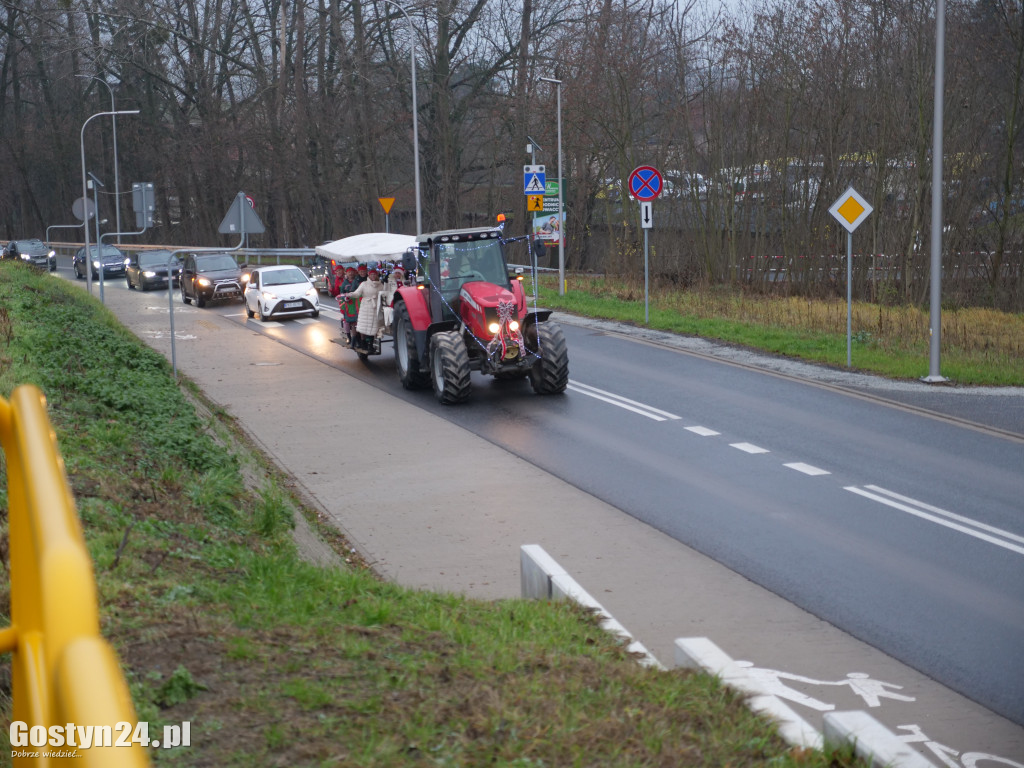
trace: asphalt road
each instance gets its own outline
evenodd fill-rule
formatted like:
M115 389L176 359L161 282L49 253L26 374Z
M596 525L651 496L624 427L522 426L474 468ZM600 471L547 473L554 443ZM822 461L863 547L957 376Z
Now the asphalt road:
M330 311L317 322L260 323L246 320L238 304L191 311L192 329L212 328L212 318L269 340L471 432L688 545L791 602L1019 724L1024 723L1024 675L1019 649L1024 647L1024 513L1024 429L1020 429L1021 391L956 391L876 380L633 329L566 319L573 381L565 397L535 397L526 382L496 382L474 375L474 398L463 407L443 408L427 393L404 392L395 378L390 350L365 364L330 340L337 335ZM1024 762L1019 730L991 726L993 744L974 743ZM165 291L134 299L140 311L161 313ZM474 472L472 455L464 458L466 479ZM127 294L122 282L106 287ZM183 345L204 341L189 335ZM963 733L979 738L974 725Z

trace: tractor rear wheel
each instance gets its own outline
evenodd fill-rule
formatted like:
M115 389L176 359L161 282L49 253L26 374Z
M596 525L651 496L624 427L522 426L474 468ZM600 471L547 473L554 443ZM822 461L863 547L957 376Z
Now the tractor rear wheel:
M418 390L430 387L430 374L420 370L417 348L413 329L406 304L402 302L397 305L395 313L395 323L394 348L397 372L403 387L409 390Z
M537 394L556 394L564 392L567 387L569 375L567 347L563 332L558 325L549 321L536 325L537 348L533 350L541 357L530 370L530 379L532 387Z
M468 353L463 338L457 331L435 333L431 340L431 379L435 394L441 404L455 404L464 402L469 398L471 389L471 371Z

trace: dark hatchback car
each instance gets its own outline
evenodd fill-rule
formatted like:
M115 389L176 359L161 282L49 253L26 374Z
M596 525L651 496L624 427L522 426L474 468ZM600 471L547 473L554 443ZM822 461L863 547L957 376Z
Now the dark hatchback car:
M168 287L168 264L171 263L172 278L174 286L178 285L182 267L181 260L176 256L172 256L171 250L157 249L130 254L127 259L125 276L128 289L138 288L144 291Z
M318 290L326 293L330 293L330 286L334 276L334 271L339 263L334 259L317 254L314 256L309 269L309 277L311 281Z
M99 268L102 261L103 279L124 276L126 255L114 245L102 245L102 252L99 246L89 245L89 259L92 267L86 265L86 252L85 247L79 248L73 258L73 266L76 278L85 280L86 270L91 268L92 280L99 280Z
M227 253L201 253L187 255L183 263L180 280L181 299L184 303L190 304L194 299L198 307L204 307L208 301L227 299L241 299L243 294L242 270L232 255Z
M38 268L54 272L57 268L55 252L44 244L40 239L15 240L8 243L3 249L2 258L7 259L17 259Z

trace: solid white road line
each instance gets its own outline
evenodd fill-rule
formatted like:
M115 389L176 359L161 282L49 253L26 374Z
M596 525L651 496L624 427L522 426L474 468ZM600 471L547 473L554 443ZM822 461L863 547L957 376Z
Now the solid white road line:
M981 529L1005 538L1024 544L1024 537L954 513L896 493L874 485L866 485L867 489L919 507L923 509L976 528Z
M881 493L876 493L853 486L849 486L844 489L921 518L979 539L1016 553L1024 555L1024 547L1012 543L1005 539L1022 540L1019 536L985 524L932 506L873 486L866 486ZM979 529L997 532L996 536L984 533ZM931 514L924 510L931 510L938 514ZM894 500L897 498L902 499L905 503ZM952 522L958 520L964 523ZM945 520L943 516L950 518Z
M653 420L660 421L681 419L679 416L594 387L570 380L568 387L571 390L637 413Z

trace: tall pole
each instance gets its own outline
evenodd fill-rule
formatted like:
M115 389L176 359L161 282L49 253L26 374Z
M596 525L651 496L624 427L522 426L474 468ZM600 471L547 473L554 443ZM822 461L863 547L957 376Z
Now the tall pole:
M398 8L406 18L409 27L410 35L411 86L412 98L413 122L414 174L416 213L416 231L417 237L422 234L422 209L421 205L418 124L417 81L415 53L415 31L410 16L404 7L394 0L385 0L385 2Z
M934 98L932 164L931 278L930 287L930 350L929 373L923 380L929 383L939 383L947 381L940 373L941 310L942 244L942 218L943 114L944 84L944 38L945 0L937 0L936 15L936 50Z
M541 77L540 80L551 83L556 85L556 97L558 160L558 216L559 224L558 247L559 271L559 296L565 295L565 266L564 243L566 231L563 202L562 137L561 108L561 89L562 81L554 78Z
M116 110L114 95L111 87L105 80L97 76L80 75L77 77L88 77L101 83L107 88L110 94L111 104L114 176L115 218L118 244L121 243L120 195L118 153Z
M99 281L100 295L101 303L105 303L104 296L104 267L102 249L102 245L100 235L100 218L98 206L98 188L104 186L92 172L88 172L92 186L94 195L95 225L97 257L99 264L97 271ZM86 265L89 269L90 262L87 250L86 257ZM91 275L91 269L89 271Z
M80 133L81 169L83 207L87 207L87 184L85 158L84 135L86 126L95 118L119 114L124 115L139 114L139 110L124 110L120 111L101 112L92 115L84 121ZM88 262L89 248L89 235L87 223L89 213L86 211L84 231L84 242L86 258L86 271L87 287L90 294L92 289L91 280L91 270Z

